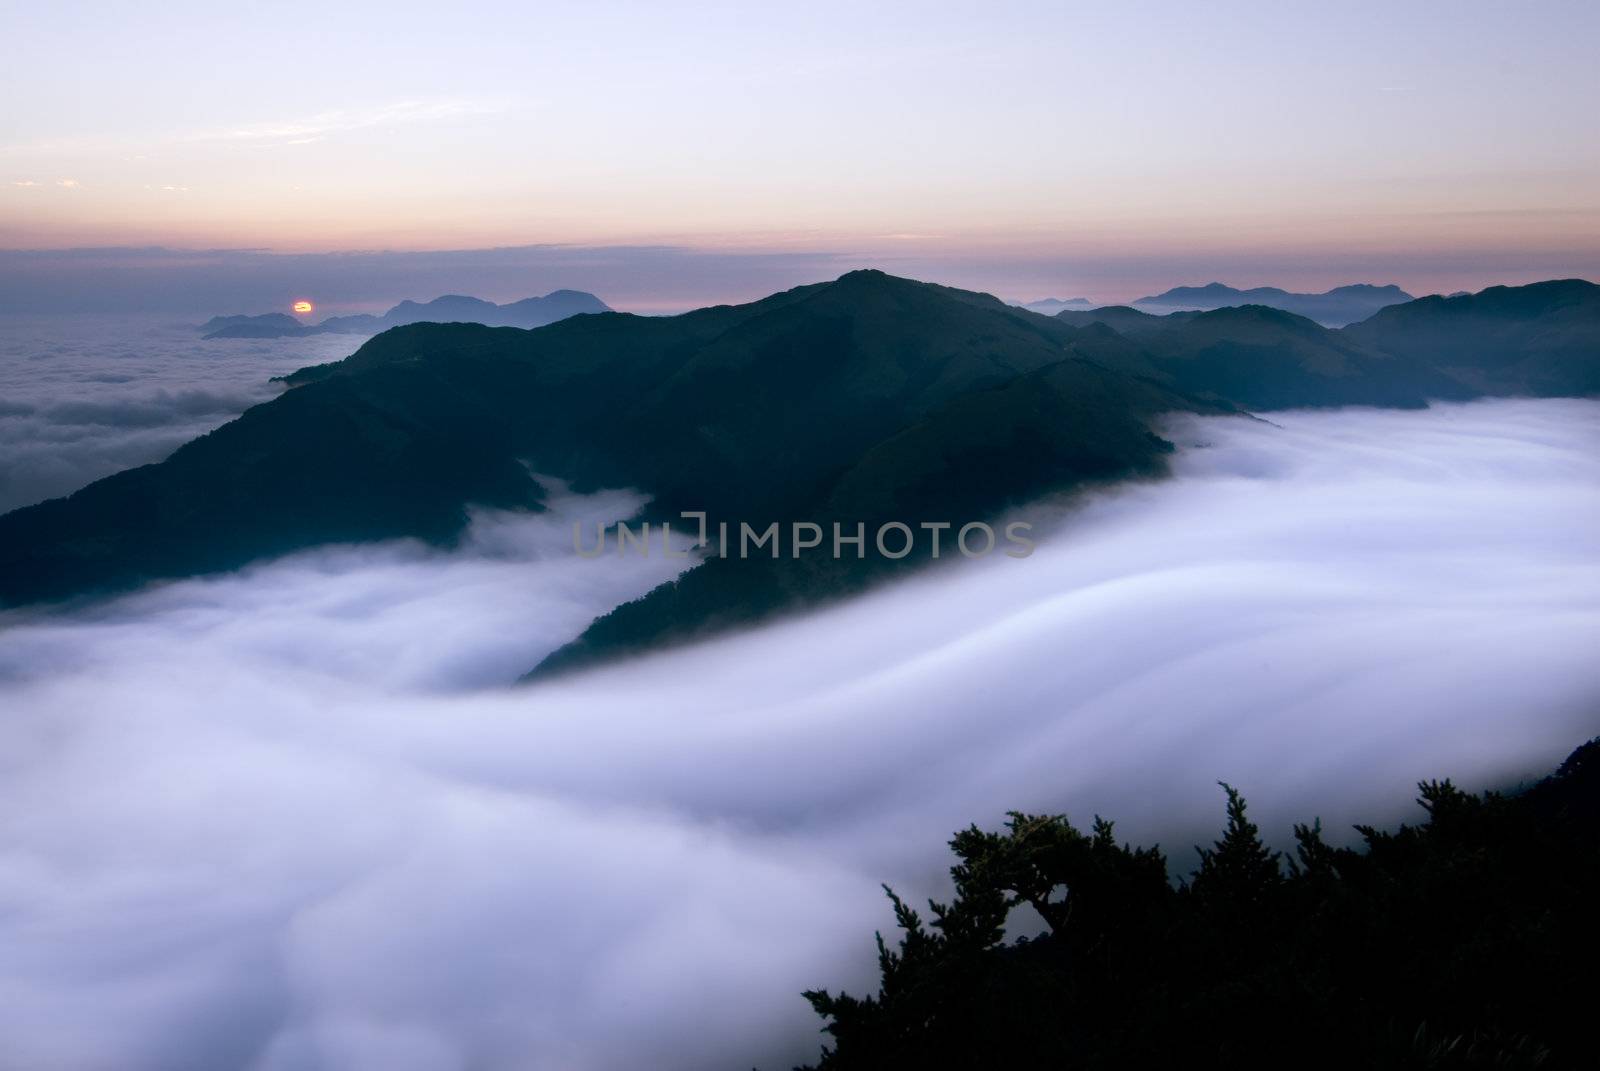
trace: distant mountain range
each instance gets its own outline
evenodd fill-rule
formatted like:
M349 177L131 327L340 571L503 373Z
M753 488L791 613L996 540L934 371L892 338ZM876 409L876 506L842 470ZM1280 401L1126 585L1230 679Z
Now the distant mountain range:
M218 316L201 325L200 330L206 339L285 337L324 334L375 334L390 328L422 322L456 322L529 329L544 326L577 314L608 312L611 308L592 293L570 290L558 290L546 295L501 305L470 296L445 295L428 302L403 301L381 316L363 315L332 317L309 326L284 313Z
M345 359L287 376L292 389L152 464L100 480L71 495L0 516L0 603L14 605L124 589L151 580L213 572L317 544L411 537L448 545L465 529L468 505L539 510L545 494L532 471L589 487L633 487L653 496L652 519L703 509L713 522L861 524L980 520L1041 495L1164 470L1172 446L1152 431L1157 414L1358 404L1409 407L1488 394L1600 394L1600 286L1574 279L1408 302L1341 331L1261 304L1156 316L1123 306L1042 316L989 296L861 271L752 302L657 318L615 313L571 317L533 331L504 331L469 323L418 323L382 332ZM578 640L545 660L538 673L560 672L842 594L929 559L924 541L898 561L869 546L857 557L714 559L594 622Z
M1242 290L1219 283L1177 287L1160 294L1137 299L1129 306L1118 306L1156 315L1185 311L1211 311L1223 308L1256 305L1273 308L1303 316L1327 327L1341 327L1367 318L1382 308L1414 300L1410 294L1393 285L1356 284L1338 287L1321 294L1292 293L1272 286ZM1085 298L1047 298L1018 306L1033 312L1053 316L1065 311L1082 312L1104 307Z
M1084 297L1067 299L1049 298L1023 304L1019 306L1035 313L1052 316L1062 311L1071 310L1089 310L1097 307L1097 303L1092 302Z
M1141 311L1161 314L1179 311L1205 311L1245 305L1258 305L1278 309L1308 318L1324 326L1339 327L1365 319L1382 308L1414 300L1410 294L1393 285L1376 286L1367 284L1341 286L1320 294L1293 293L1274 287L1261 287L1243 290L1215 282L1206 285L1177 287L1160 294L1139 298L1131 304Z

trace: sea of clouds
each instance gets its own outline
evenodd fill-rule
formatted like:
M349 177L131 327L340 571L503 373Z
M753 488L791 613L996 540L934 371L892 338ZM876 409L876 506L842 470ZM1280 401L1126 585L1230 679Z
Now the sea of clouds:
M875 980L871 931L892 925L880 881L915 897L944 892L948 835L971 822L995 827L1010 807L1113 817L1125 837L1164 843L1180 873L1223 821L1219 778L1239 786L1273 839L1318 814L1336 837L1353 821L1412 818L1412 782L1439 775L1479 788L1539 775L1600 726L1600 401L1492 401L1413 412L1357 410L1175 420L1176 477L1022 511L1042 537L1031 558L960 561L814 615L534 687L505 686L598 613L666 578L678 561L572 557L569 522L628 515L629 495L557 496L551 516L480 516L468 546L449 556L410 544L319 550L229 576L173 584L69 613L11 613L0 627L0 1065L37 1071L463 1071L470 1069L787 1068L824 1041L799 991L816 986L866 988Z
M92 481L130 467L161 460L181 444L232 419L251 405L267 401L283 389L269 380L307 365L340 359L357 349L363 339L349 336L312 336L307 338L203 340L195 324L147 316L12 316L0 319L0 513L71 492Z

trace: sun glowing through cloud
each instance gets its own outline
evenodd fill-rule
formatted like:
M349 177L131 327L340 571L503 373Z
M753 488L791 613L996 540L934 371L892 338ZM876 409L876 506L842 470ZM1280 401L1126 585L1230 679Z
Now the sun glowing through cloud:
M314 310L314 306L312 302L308 300L298 300L292 303L292 311L297 315L303 316L310 315Z

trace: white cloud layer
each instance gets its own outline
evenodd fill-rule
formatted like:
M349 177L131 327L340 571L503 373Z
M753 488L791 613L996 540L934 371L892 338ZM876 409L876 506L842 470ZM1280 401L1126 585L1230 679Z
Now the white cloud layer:
M269 380L304 366L345 357L361 344L358 336L317 336L305 338L203 340L194 326L146 317L40 317L8 316L0 333L0 513L72 492L94 480L124 469L161 460L178 446L278 394L282 388Z
M1328 825L1398 818L1414 778L1448 774L1478 786L1539 772L1600 726L1600 449L1600 402L1512 401L1404 412L1347 411L1177 422L1177 479L1125 488L1080 505L1030 559L963 562L822 614L528 690L493 688L576 632L587 615L659 580L667 562L571 561L562 523L485 518L474 546L449 559L404 546L321 552L214 580L173 585L70 616L12 618L0 651L0 1032L9 1061L34 1071L594 1069L789 1066L821 1041L799 990L871 980L871 929L889 924L878 882L915 894L940 890L948 833L970 821L993 826L1010 807L1108 814L1133 839L1162 838L1181 869L1221 822L1220 777L1241 786L1269 833L1319 813ZM626 501L605 495L567 508L617 513Z

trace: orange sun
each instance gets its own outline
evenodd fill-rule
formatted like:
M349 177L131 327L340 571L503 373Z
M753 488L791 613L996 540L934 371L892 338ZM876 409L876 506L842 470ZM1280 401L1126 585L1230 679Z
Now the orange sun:
M297 300L292 305L292 311L298 315L307 315L313 312L314 308L312 302L305 300Z

